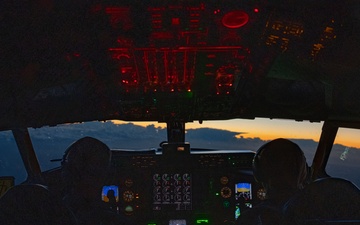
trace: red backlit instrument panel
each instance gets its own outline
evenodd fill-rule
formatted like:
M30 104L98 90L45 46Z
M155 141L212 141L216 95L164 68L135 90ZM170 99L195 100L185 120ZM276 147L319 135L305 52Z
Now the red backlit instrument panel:
M231 94L236 88L240 77L245 73L264 73L263 69L267 67L266 62L271 59L259 59L262 55L250 54L250 50L258 54L257 50L261 45L262 51L266 47L271 54L288 52L297 56L305 56L312 60L316 58L326 46L336 39L335 27L336 23L333 18L314 20L314 24L321 22L320 32L316 35L306 32L303 19L299 19L304 14L288 19L296 12L291 11L280 14L262 1L242 2L229 1L219 5L214 2L189 1L177 4L171 3L167 4L159 3L150 5L142 4L138 6L105 6L105 12L109 17L111 26L117 35L117 41L109 50L112 57L117 65L117 70L113 75L118 84L127 92L137 91L146 92L190 92L201 83L211 84L209 88L213 94ZM263 66L253 68L252 63L259 64L259 60ZM299 50L298 45L304 46ZM300 8L298 13L305 9Z
M117 82L127 92L137 91L148 92L192 92L194 86L206 85L211 81L212 94L230 94L235 90L237 82L249 63L248 58L250 52L244 44L240 28L246 26L249 21L249 14L243 10L224 9L219 7L199 3L195 4L163 5L144 7L144 11L138 12L126 7L106 7L105 12L109 15L112 28L116 30L120 30L116 45L109 49L112 58L118 64L118 69L114 75ZM132 19L148 17L146 23L140 25L143 29L137 29ZM259 12L249 9L251 15ZM139 32L134 34L134 29Z
M159 91L174 92L182 91L191 92L194 85L206 85L208 80L212 80L214 93L229 93L233 91L237 81L240 79L241 73L245 71L246 58L248 54L248 50L235 46L227 47L180 47L176 49L172 49L162 48L158 49L152 48L136 48L132 49L124 48L111 48L110 50L112 57L118 64L118 70L114 76L117 77L118 84L124 87L127 92L132 91L157 92ZM195 74L197 74L205 79L203 83L200 79L195 79ZM231 59L226 62L222 59ZM139 87L144 88L139 91Z

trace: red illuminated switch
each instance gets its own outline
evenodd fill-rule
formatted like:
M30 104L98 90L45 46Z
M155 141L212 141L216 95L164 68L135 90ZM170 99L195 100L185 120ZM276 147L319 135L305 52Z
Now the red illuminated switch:
M180 25L180 18L172 18L171 22L173 26L174 25Z

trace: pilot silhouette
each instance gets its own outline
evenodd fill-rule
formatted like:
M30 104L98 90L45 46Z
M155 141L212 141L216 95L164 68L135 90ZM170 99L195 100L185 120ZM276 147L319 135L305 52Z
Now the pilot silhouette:
M306 159L303 152L298 145L289 140L280 138L269 142L259 148L253 159L253 170L255 179L263 186L266 192L266 200L251 209L242 212L236 223L240 225L247 224L263 224L265 225L270 224L279 225L282 217L281 211L283 206L287 200L302 188L307 176L307 166Z
M108 205L101 201L101 192L109 168L111 156L111 152L108 146L102 142L92 137L84 137L72 144L65 152L62 164L62 173L65 186L65 195L63 199L66 205L70 208L77 218L80 225L92 225L123 224L125 225L132 224L127 218L115 213L109 209Z

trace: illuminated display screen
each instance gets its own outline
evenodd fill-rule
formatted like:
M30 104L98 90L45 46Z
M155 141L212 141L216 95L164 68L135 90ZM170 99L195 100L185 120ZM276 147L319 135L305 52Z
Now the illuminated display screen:
M118 186L114 185L109 185L111 186L104 186L102 190L102 201L107 202L112 202L110 201L117 202L119 201L119 191Z
M252 204L251 202L252 198L252 194L251 183L236 183L235 186L235 198L236 202L235 213L235 219L237 219L240 215L242 210L246 209L247 208L252 208Z
M191 175L188 173L176 173L172 174L166 173L161 174L157 173L153 175L153 210L167 210L165 209L174 210L191 210L192 206Z
M170 220L169 223L169 225L186 225L186 220Z

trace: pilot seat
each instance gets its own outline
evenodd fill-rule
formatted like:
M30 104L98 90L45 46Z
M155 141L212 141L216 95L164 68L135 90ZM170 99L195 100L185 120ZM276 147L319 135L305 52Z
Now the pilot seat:
M285 219L285 224L290 225L318 225L322 224L341 225L349 225L360 224L360 191L358 187L351 182L347 180L339 178L328 177L319 179L310 184L303 190L290 199L284 206L283 211Z
M76 219L68 209L62 203L61 199L56 198L47 188L48 187L38 184L22 184L10 188L0 199L0 218L1 224L14 225L27 225L31 224L42 225L76 225Z

